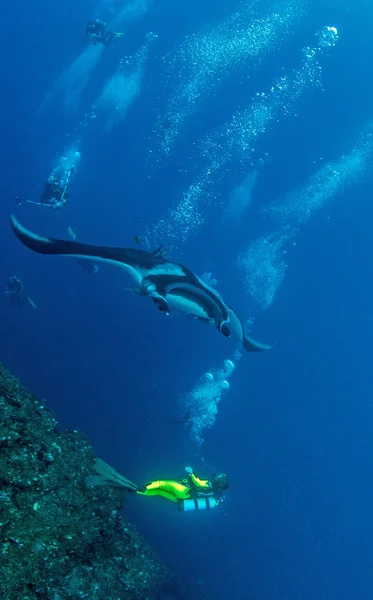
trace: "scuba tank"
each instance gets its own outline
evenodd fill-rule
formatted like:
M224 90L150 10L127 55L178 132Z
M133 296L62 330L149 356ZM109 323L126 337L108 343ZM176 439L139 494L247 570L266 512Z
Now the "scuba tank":
M182 512L188 512L202 510L208 510L215 507L218 503L214 497L210 496L211 497L203 497L192 499L178 500L178 510Z

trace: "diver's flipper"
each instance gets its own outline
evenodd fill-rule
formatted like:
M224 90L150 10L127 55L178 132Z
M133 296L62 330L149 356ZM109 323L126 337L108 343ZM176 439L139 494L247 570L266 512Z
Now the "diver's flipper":
M136 492L139 490L139 486L135 484L121 475L106 463L100 459L96 459L95 463L94 468L97 474L96 476L88 476L86 479L86 484L89 486L99 486L114 485L118 487L122 487L126 489L131 492Z

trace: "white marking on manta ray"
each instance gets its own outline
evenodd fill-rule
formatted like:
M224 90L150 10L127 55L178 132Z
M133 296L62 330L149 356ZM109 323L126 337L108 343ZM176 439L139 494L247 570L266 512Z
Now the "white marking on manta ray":
M164 262L166 263L161 263L153 267L148 271L148 275L154 277L164 275L186 276L185 272L179 264L170 262Z
M209 321L210 323L214 323L214 321L198 303L189 298L186 298L172 293L167 293L165 298L168 304L178 310L191 315L195 317L205 319Z
M142 287L143 279L147 276L147 272L142 272L140 268L131 266L126 263L114 260L98 257L93 257L85 255L76 255L80 258L87 259L94 259L95 261L113 265L120 268L126 272L132 279L138 287L134 290L141 294L142 292Z
M105 258L98 256L93 255L77 254L57 254L60 256L64 256L88 260L94 260L95 262L99 262L107 264L111 264L122 269L132 278L135 283L139 288L134 290L139 293L143 293L142 286L143 280L148 276L148 271L142 270L138 267L133 267L123 262Z
M198 307L190 314L194 314L199 317L208 318L211 323L215 323L219 325L222 321L226 320L228 312L225 303L215 294L211 297L208 293L209 289L202 285L202 287L186 282L179 281L174 284L167 285L165 291L166 299L168 299L170 295L179 296L178 291L182 292L183 290L188 291L195 297L194 307ZM198 299L205 303L216 314L208 314L205 309L198 301ZM185 299L183 296L179 302L181 307L184 302L193 302L192 298ZM227 312L224 315L224 309ZM202 310L204 314L200 314Z
M141 295L147 295L152 296L149 288L149 295L143 287L143 281L148 277L156 277L164 275L170 275L185 276L185 274L178 265L173 265L169 263L157 265L153 268L147 269L137 265L130 265L119 260L104 258L96 256L81 254L74 255L68 254L62 256L71 256L88 260L94 259L95 261L110 264L120 268L127 272L133 280L137 287L133 290ZM167 264L170 268L164 268Z

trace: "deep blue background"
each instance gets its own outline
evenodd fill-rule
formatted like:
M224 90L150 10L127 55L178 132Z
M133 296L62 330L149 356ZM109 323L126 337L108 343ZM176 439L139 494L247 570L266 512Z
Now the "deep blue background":
M37 109L65 67L77 56L85 22L96 9L92 2L4 2L0 8L3 26L0 42L2 199L0 210L1 282L14 273L22 278L39 310L14 308L1 295L0 358L35 393L52 406L62 426L83 429L91 439L97 454L139 483L155 477L180 477L185 464L191 463L205 477L215 469L228 472L231 484L225 505L208 514L179 515L167 503L132 497L126 512L164 558L193 580L201 580L223 599L270 598L296 600L370 600L373 592L373 501L372 302L371 181L341 197L318 213L301 232L295 249L289 253L286 277L270 310L256 316L254 333L260 340L280 340L273 352L256 357L244 355L232 379L231 392L222 400L215 428L206 435L203 466L185 432L168 421L177 416L179 395L190 390L201 373L228 358L236 347L211 328L175 316L165 320L147 300L124 292L128 284L115 269L102 267L94 278L81 271L74 261L36 256L23 249L10 232L7 216L15 210L14 195L37 196L54 162L69 143L69 137L124 53L135 53L150 29L159 35L158 46L152 50L141 95L130 110L126 121L104 137L97 123L87 129L81 149L82 163L67 208L58 215L23 205L16 213L24 224L44 235L65 236L67 226L71 224L83 241L130 245L134 236L160 216L192 178L180 176L177 167L190 156L190 140L177 149L175 163L159 173L145 169L151 127L166 104L162 88L163 56L189 34L232 7L232 0L221 1L216 9L209 0L182 2L156 0L148 15L132 25L124 42L106 53L83 97L80 114L66 115L57 96L43 113ZM264 61L251 77L236 105L268 87L276 73L299 65L299 49L313 41L316 29L326 24L338 26L341 40L329 58L322 61L324 92L307 92L296 106L297 117L283 121L261 140L261 148L272 156L259 181L254 201L262 205L299 187L314 170L317 159L335 160L372 115L373 98L370 65L373 55L371 3L366 0L357 6L348 2L321 1L309 3L308 14L282 49ZM185 247L182 261L199 273L211 270L226 298L245 314L246 301L238 272L232 269L237 243L226 236L218 240L205 229L192 246ZM213 99L204 103L196 117L201 138L208 129ZM219 88L217 105L235 108L228 84ZM257 210L246 244L257 237L263 227Z

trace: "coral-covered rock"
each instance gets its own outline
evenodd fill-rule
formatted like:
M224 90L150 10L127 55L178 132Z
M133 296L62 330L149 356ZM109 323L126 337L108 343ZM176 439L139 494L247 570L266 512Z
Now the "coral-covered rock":
M77 431L60 431L53 415L39 400L21 387L11 374L0 365L0 600L58 600L86 598L93 600L152 600L163 596L164 584L170 580L170 571L163 566L132 525L124 523L119 513L123 500L123 490L116 488L87 488L85 478L92 473L95 457L88 441Z

